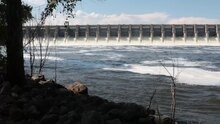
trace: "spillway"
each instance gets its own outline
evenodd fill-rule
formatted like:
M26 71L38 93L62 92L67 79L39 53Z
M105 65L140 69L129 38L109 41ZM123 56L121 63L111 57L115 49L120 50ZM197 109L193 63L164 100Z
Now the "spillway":
M202 25L198 25L194 24L190 25L178 25L158 24L154 25L152 24L150 25L79 25L57 26L43 26L39 27L35 26L27 26L23 27L24 41L27 42L29 38L35 36L35 40L39 40L39 39L45 43L48 41L52 44L63 45L220 45L219 30L220 26L218 24L214 25L210 25L206 24Z

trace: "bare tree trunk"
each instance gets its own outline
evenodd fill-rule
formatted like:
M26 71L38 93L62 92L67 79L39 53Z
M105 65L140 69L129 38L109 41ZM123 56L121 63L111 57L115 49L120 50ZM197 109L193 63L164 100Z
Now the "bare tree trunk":
M24 69L23 50L23 46L22 39L23 41L22 23L22 13L21 0L7 0L7 36L8 34L6 46L7 48L7 79L13 84L17 84L22 85L24 82L25 81L24 76Z
M29 51L30 59L29 57L30 64L31 76L33 76L34 71L35 57L35 49L34 42L30 42L29 47Z
M39 38L39 45L40 59L39 69L38 73L40 74L42 72L42 68L43 69L46 62L47 58L49 55L49 40L46 40L47 44L44 45L47 45L43 48L43 39ZM43 50L45 47L45 53L43 53Z

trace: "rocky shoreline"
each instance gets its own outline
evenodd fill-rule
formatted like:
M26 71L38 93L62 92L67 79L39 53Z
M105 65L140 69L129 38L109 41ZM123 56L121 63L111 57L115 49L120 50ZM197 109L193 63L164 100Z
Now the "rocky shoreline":
M46 81L43 76L39 76L27 79L27 83L23 86L11 86L9 82L3 82L0 86L0 124L157 124L158 120L155 115L155 111L147 109L142 106L137 105L132 103L115 103L101 98L96 96L92 96L88 95L88 89L85 85L80 82L77 82L66 87L55 83L52 80ZM168 118L160 118L160 124L169 124L172 120Z

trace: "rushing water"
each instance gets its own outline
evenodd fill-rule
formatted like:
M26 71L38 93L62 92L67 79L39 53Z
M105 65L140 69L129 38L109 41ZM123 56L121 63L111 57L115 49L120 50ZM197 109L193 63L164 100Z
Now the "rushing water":
M50 55L43 71L47 76L47 78L54 78L55 67L55 63L57 63L57 80L62 84L71 83L77 80L81 80L87 84L89 88L89 94L98 96L117 102L131 102L146 106L149 104L150 97L156 88L156 94L153 101L153 108L156 109L158 105L161 114L170 115L170 110L171 98L170 87L171 81L169 76L174 75L177 80L177 102L176 117L180 120L185 120L207 124L220 124L220 47L201 46L195 47L177 47L129 46L78 46L57 46L55 47L50 47ZM26 70L28 70L28 56L26 53L25 56Z

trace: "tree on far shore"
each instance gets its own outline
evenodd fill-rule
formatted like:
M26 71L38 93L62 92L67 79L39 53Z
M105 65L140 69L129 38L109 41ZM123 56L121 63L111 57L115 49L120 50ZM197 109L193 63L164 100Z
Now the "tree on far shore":
M22 85L25 83L25 79L24 75L25 75L24 69L23 48L23 41L22 22L22 18L23 14L22 9L22 4L21 0L6 0L6 13L7 33L6 49L7 57L7 79L11 84L16 85L14 84ZM82 0L47 0L47 5L44 11L42 12L41 16L41 21L44 22L47 17L52 14L54 9L55 9L59 6L62 6L63 8L62 12L67 14L68 15L73 15L72 13L75 7L77 2Z

